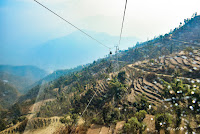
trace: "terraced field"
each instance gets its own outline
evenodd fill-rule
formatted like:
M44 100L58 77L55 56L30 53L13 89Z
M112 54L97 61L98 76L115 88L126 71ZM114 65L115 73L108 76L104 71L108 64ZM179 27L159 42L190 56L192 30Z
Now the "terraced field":
M25 122L25 126L23 126L23 122L21 122L12 127L9 128L1 132L0 133L1 134L6 134L17 133L21 133L22 126L26 128L24 133L28 134L29 133L34 133L32 134L39 132L40 130L44 130L43 131L48 128L49 129L48 127L50 126L52 131L52 128L55 128L63 126L63 124L61 124L59 120L61 119L59 117L45 118L39 118L41 117L37 118L29 119L27 124L27 126ZM54 129L52 132L48 131L51 133L53 133ZM36 131L38 132L33 132Z
M145 95L149 103L155 108L160 105L165 105L166 97L162 96L164 87L161 79L166 78L174 78L186 80L190 83L194 83L196 82L200 83L200 77L199 73L200 69L200 50L195 50L192 52L186 52L182 51L179 53L172 54L168 56L163 56L156 59L146 60L137 62L133 64L130 64L120 70L126 72L126 76L125 83L127 86L126 100L131 103L133 103L141 98L139 96ZM110 77L106 80L99 80L95 86L94 90L93 90L92 94L97 97L106 97L108 92L110 80L119 73L109 74ZM121 122L118 122L115 127L111 127L99 125L92 125L89 129L87 133L90 134L92 133L99 134L118 132L118 128L122 128L123 124L120 125ZM47 127L52 123L48 123L50 118L46 119L39 119L35 118L30 120L31 124L41 124L41 128ZM18 129L19 124L2 132L7 133L17 132L19 128ZM87 85L86 88L87 89L91 88L92 85ZM151 79L150 80L149 75L156 76ZM81 95L82 96L86 95L84 91ZM55 121L57 121L60 119L56 119ZM39 109L35 110L38 111ZM52 121L54 122L53 118Z
M144 93L150 104L157 105L162 104L164 99L167 99L162 96L163 88L161 78L175 78L185 80L190 83L196 83L194 82L200 83L200 51L199 49L197 50L193 50L193 52L186 52L182 51L178 53L172 54L168 56L162 56L156 59L147 60L136 62L137 63L127 65L124 69L126 71L127 77L126 84L130 86L131 91L127 98L128 98L128 101L133 102L140 96ZM148 80L147 76L149 75L154 75L157 77L156 78ZM137 76L138 71L140 74L140 76Z
M200 83L200 76L199 72L200 68L200 52L199 48L198 50L193 50L193 52L186 52L182 51L178 53L173 54L166 56L162 56L155 59L140 61L133 64L130 64L123 68L122 69L121 71L125 71L127 77L125 81L126 85L127 85L128 91L126 99L130 102L132 103L139 99L139 97L143 95L147 98L148 102L154 106L157 106L164 103L162 102L166 99L168 99L163 96L162 97L163 89L163 84L161 80L161 78L174 78L186 80L190 83L194 83L196 82ZM94 96L105 96L107 95L109 80L105 81L101 80L102 81L98 81L97 85L95 87L96 95ZM147 77L152 74L156 76L156 78L149 80ZM110 78L108 79L112 79L117 73L113 74L110 74ZM136 76L139 71L140 75Z
M199 72L200 66L200 50L195 50L192 52L187 52L181 51L180 53L176 53L168 56L162 56L156 59L141 61L143 62L138 62L134 64L132 64L132 67L139 69L143 71L149 72L153 72L158 74L173 75L173 70L178 70L182 73L183 79L185 75L185 77L192 76L189 78L197 78L200 76L198 75L190 75L188 74L193 74L193 72Z

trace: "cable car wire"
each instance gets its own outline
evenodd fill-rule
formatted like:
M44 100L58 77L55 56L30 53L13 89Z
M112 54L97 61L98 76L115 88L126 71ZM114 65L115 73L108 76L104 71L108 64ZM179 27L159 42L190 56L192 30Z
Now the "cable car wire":
M117 60L117 69L119 72L119 67L118 58L118 54L119 46L121 42L121 38L124 24L125 17L127 4L127 0L126 0L125 5L123 17L121 28L120 34L119 43L116 47L115 45L116 49L116 54L117 58L116 56Z
M92 101L96 94L96 96L98 96L96 91L94 89L94 93L95 92L87 105L79 118L76 124L75 125L76 128L78 122L83 116L83 115L86 111ZM74 132L72 131L69 133L72 134Z
M127 0L126 0L125 5L123 18L122 23L121 29L119 42L118 46L119 46L121 42L121 38L124 24L125 17L127 4Z
M101 45L109 49L111 48L107 46L102 43L93 37L82 30L76 26L74 25L70 22L65 19L50 9L42 4L36 0L34 0L34 1L49 11L58 17L72 26L84 34L92 39L97 42Z

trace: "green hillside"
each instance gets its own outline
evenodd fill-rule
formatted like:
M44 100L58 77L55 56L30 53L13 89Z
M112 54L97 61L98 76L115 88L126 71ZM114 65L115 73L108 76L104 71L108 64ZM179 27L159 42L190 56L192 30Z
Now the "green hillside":
M116 61L117 54L106 58L100 59L85 67L79 71L70 73L62 76L55 80L41 85L36 86L23 96L19 100L10 110L7 115L9 115L9 120L16 118L20 123L20 117L26 116L30 120L27 124L29 129L34 130L57 122L51 118L55 118L60 117L60 122L64 125L54 133L119 133L194 133L199 133L200 113L200 60L200 15L193 18L185 20L185 24L180 26L169 33L143 43L138 44L134 47L124 51L120 51L119 56L119 67ZM19 111L17 115L14 111ZM15 127L19 129L21 126Z

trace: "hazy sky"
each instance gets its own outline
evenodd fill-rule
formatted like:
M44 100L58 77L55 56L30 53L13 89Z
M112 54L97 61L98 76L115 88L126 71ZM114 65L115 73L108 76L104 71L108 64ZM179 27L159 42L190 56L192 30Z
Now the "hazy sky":
M48 40L64 36L76 30L36 3L32 0L0 0L0 39L1 45L14 44L29 45L39 44ZM187 18L191 17L194 12L200 12L200 0L128 0L127 10L126 15L123 33L123 36L134 36L142 39L143 40L149 39L164 33L168 32L178 26L180 22ZM118 36L120 31L121 24L125 1L126 0L37 0L39 1L71 22L82 29L91 30L99 32L104 32L113 35Z

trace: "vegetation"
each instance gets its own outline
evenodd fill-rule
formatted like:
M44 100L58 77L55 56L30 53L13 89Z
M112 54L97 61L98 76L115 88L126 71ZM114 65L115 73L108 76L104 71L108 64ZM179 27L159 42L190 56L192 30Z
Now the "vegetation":
M79 128L85 127L84 132L93 123L113 127L120 121L125 121L122 133L143 133L147 127L144 122L146 117L152 116L155 120L155 129L159 131L163 130L167 133L169 133L169 127L175 128L179 128L183 120L188 120L187 128L192 132L194 129L191 125L193 120L199 121L199 117L200 111L199 107L200 97L199 83L186 79L181 80L180 76L193 78L199 78L197 71L196 70L197 76L193 75L194 72L186 71L183 71L170 63L168 65L164 64L159 66L156 64L158 60L162 60L160 56L165 55L171 56L170 53L174 54L174 53L185 49L188 52L194 51L183 43L174 43L169 37L179 39L179 34L182 33L183 37L181 38L187 37L185 41L194 40L192 35L190 36L183 31L186 31L198 22L192 19L193 20L186 21L186 26L182 26L172 31L168 34L160 36L152 40L142 43L137 43L136 47L131 48L125 51L121 51L119 55L120 67L119 73L114 72L115 65L108 58L100 59L85 67L75 71L69 72L65 75L61 75L57 79L44 84L40 84L34 87L25 95L21 97L18 102L14 104L6 110L2 108L0 124L1 126L1 130L5 129L7 125L14 124L18 122L23 122L21 129L23 132L26 121L27 121L26 117L29 113L29 110L34 103L41 104L33 117L43 117L47 118L55 116L61 116L60 122L66 125L62 133L70 133L76 131L77 123L79 119L83 119L84 123ZM146 63L139 63L133 67L132 65L127 67L127 63L134 63L142 60L149 61ZM192 69L189 65L184 65L187 71L187 68ZM185 56L192 58L189 54ZM168 62L170 62L170 58L168 56Z
M155 119L155 124L156 130L160 131L162 129L166 130L165 131L165 133L169 133L170 132L166 129L170 126L171 123L172 125L172 116L170 114L166 113L161 113L163 114L156 114Z
M135 115L139 122L142 122L145 117L147 113L145 110L140 110L140 111L135 114Z
M128 120L128 122L124 124L124 128L123 129L125 133L130 134L135 134L139 132L141 134L143 134L141 133L145 130L146 126L142 123L137 120L137 118L133 117L132 118Z
M6 127L6 122L4 120L0 119L0 131L4 130Z
M6 109L8 108L15 103L15 102L18 98L19 94L16 88L13 87L13 86L6 82L4 82L0 80L0 102L1 102L0 104L2 108L2 109Z

